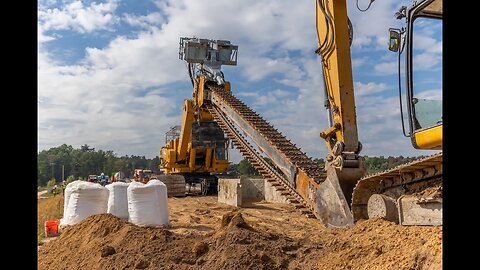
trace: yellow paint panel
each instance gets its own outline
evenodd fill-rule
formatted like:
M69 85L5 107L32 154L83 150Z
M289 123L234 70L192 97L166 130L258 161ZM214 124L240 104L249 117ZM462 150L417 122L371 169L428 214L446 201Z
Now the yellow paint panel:
M425 149L440 150L442 149L443 133L443 125L439 125L439 126L416 132L414 135L417 150L418 149Z
M212 148L207 148L205 154L205 166L207 169L211 167L212 155Z
M192 149L190 149L189 166L190 170L192 170L193 171L195 167L196 155L196 149L194 148Z

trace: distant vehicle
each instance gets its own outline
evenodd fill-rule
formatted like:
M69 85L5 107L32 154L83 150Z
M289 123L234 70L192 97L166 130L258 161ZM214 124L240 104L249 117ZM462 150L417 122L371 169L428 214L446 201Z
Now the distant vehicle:
M98 178L97 175L89 175L87 179L88 182L92 182L96 183L98 182Z
M155 175L154 177L152 171L148 169L135 169L134 173L133 178L132 180L138 182L146 183L151 179L156 179Z
M98 177L98 181L101 185L105 186L107 183L109 179L108 180L108 176L107 176L102 172L100 176Z

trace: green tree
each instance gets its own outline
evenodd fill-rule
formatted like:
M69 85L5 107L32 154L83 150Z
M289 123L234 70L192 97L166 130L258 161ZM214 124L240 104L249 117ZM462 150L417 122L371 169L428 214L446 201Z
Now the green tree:
M117 171L122 171L127 175L133 175L134 168L150 169L159 174L158 166L160 161L158 156L152 159L148 159L143 156L126 155L119 157L111 150L96 150L86 144L77 149L69 145L64 144L39 152L37 156L37 184L41 186L46 184L50 178L62 179L62 165L64 169L64 175L70 175L77 179L86 179L90 174L98 175L102 172L108 175Z
M402 157L404 156L394 157L390 156L386 158L383 156L374 156L372 157L364 156L366 168L367 168L367 173L375 173L391 169L402 164L404 164L423 157L424 156L414 157Z
M258 172L251 164L247 159L243 159L243 160L239 162L238 166L238 170L241 175L244 176L256 176L260 175Z
M72 175L68 176L66 180L66 184L70 184L69 183L74 181L75 179L76 178Z
M322 158L314 158L313 160L319 167L323 169L324 167L325 169L325 160Z
M47 187L53 187L56 183L56 179L53 178L51 179L47 182Z

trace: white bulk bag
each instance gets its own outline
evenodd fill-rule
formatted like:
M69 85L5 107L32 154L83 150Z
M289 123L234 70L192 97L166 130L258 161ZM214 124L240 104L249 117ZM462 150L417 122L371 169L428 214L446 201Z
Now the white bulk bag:
M129 221L139 226L149 226L168 225L169 221L168 208L167 189L165 184L158 180L154 179L145 184L138 182L131 182L127 190Z
M65 204L63 217L60 221L60 226L77 224L89 216L97 214L106 213L109 194L108 189L97 183L93 183L84 181L75 181L69 184L68 184L65 190Z
M72 192L72 187L78 185L78 183L83 182L80 180L70 182L65 188L64 195L64 206L63 215L64 217L67 212L67 209L69 201L70 196ZM60 221L60 224L62 224L63 217Z
M129 215L128 212L127 189L129 184L121 182L115 182L106 186L109 191L108 204L107 213L110 213L122 219L126 219L127 221Z

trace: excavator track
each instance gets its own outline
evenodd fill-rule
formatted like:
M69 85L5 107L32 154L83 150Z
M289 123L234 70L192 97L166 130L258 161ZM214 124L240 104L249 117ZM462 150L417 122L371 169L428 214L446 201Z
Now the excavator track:
M367 203L370 197L375 194L381 194L396 187L403 187L423 182L431 181L431 183L441 181L442 173L442 167L443 157L442 152L431 156L425 157L396 167L385 171L365 176L358 181L353 191L352 198L352 203L351 207L353 214L355 220L364 219L368 219Z

